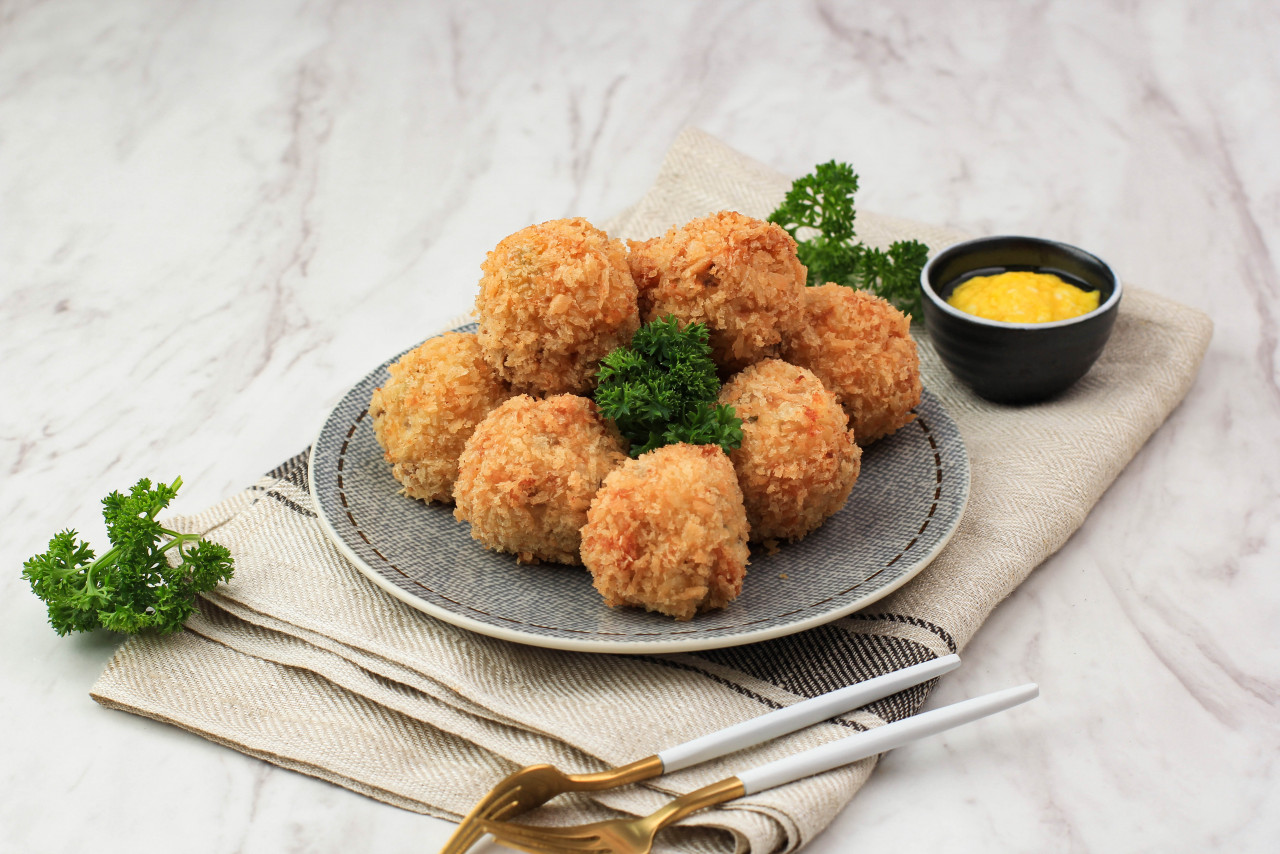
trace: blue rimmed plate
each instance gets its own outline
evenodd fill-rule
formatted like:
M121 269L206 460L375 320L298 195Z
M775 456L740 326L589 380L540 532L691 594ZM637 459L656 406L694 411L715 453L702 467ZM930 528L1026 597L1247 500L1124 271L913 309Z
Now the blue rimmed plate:
M469 526L454 519L451 507L403 498L376 441L366 409L373 390L385 383L396 356L374 370L346 394L330 415L311 451L310 486L316 507L332 541L352 563L389 594L434 617L486 635L541 647L605 653L660 653L692 651L750 643L791 634L849 614L889 594L925 568L957 529L969 492L969 461L957 428L936 397L925 391L913 423L864 450L860 477L845 507L801 542L781 545L774 555L754 548L741 596L722 611L704 613L685 623L637 609L605 607L585 568L554 565L518 566L513 556L486 551L470 537ZM457 331L474 331L474 323Z

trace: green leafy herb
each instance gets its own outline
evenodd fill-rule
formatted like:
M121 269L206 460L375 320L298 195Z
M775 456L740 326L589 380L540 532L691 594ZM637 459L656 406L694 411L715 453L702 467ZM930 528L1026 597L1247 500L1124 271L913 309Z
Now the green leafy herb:
M850 165L833 161L815 166L814 172L795 181L779 208L770 215L769 220L781 226L797 240L799 260L808 268L810 285L832 282L868 291L884 298L901 310L918 318L921 314L918 280L928 256L928 248L917 240L893 242L887 251L868 247L856 240L854 196L858 188L858 177Z
M673 315L647 323L637 331L630 346L615 349L601 361L595 398L602 414L613 420L631 443L631 454L636 457L654 448L673 443L717 444L727 451L738 447L742 441L741 422L731 407L715 403L720 387L711 353L706 325L691 322L682 329Z
M50 541L48 551L26 560L22 573L36 595L47 603L50 623L59 635L102 627L129 634L151 629L165 634L179 629L194 610L195 594L210 590L233 575L233 563L228 549L191 534L182 534L162 527L154 518L169 503L182 485L179 477L170 485L157 483L153 489L150 480L143 478L125 496L115 491L103 499L103 514L112 547L100 557L71 529L58 533ZM178 558L172 567L168 561L171 554Z

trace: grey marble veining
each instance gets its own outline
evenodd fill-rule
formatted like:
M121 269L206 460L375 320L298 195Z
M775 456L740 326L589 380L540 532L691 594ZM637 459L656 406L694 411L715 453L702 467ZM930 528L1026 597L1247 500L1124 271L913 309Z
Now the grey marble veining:
M1023 232L1087 246L1130 281L1211 313L1216 335L1193 391L1110 489L1084 527L993 614L933 704L1034 678L1043 692L1012 727L998 718L890 754L863 791L809 850L1090 851L1269 851L1280 836L1279 587L1280 253L1280 9L1268 2L820 3L105 3L50 1L0 4L0 519L0 711L0 851L419 852L442 842L451 827L267 765L173 728L98 708L86 693L117 643L108 635L57 639L19 574L20 563L66 525L101 540L98 498L145 475L187 482L174 508L192 512L229 494L311 442L332 404L370 368L470 308L485 251L529 222L576 214L603 221L640 197L677 130L692 123L790 175L835 156L861 172L860 207L983 233Z

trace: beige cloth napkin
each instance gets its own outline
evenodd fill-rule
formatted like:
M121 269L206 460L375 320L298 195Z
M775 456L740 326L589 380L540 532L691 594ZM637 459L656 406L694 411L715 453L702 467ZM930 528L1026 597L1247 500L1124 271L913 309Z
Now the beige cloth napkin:
M1079 526L1104 490L1188 391L1212 332L1206 315L1129 286L1110 344L1090 374L1058 400L1020 409L982 402L952 380L921 335L924 380L960 426L973 465L971 497L959 530L941 555L911 583L872 608L794 637L731 649L672 656L607 656L538 649L479 636L427 617L383 593L343 559L324 536L307 489L305 451L242 493L204 513L169 522L182 531L203 531L232 549L237 566L234 580L207 597L183 634L129 639L92 689L97 702L178 725L253 756L318 777L397 806L448 818L460 816L501 777L520 765L548 760L568 770L591 770L632 760L810 695L964 647L992 609ZM646 238L693 217L724 208L767 217L790 181L695 130L676 139L649 194L608 228L615 236ZM706 811L659 837L659 850L766 852L793 850L814 838L865 782L875 763L871 760ZM568 799L556 820L577 821L652 810L673 793L686 792L738 770L915 712L928 692L923 687L755 750L592 800ZM953 231L862 213L858 233L869 244L914 237L936 249L964 236Z

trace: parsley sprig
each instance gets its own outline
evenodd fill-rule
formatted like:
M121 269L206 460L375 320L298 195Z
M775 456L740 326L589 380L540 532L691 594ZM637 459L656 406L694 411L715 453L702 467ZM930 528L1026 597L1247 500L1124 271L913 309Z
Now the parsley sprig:
M96 559L93 549L72 530L61 531L50 540L48 551L26 560L22 574L36 595L48 605L49 621L59 635L102 627L131 634L151 629L163 633L178 631L194 610L196 594L210 590L233 575L233 562L228 549L193 534L184 534L164 528L154 517L174 498L182 482L178 477L170 484L158 483L154 486L144 477L125 496L115 490L103 500L103 514L112 547ZM170 555L177 555L171 566Z
M783 202L768 220L781 226L797 240L799 260L808 268L810 286L833 282L868 291L884 298L901 310L917 318L921 316L919 277L928 257L928 247L917 241L896 241L886 251L867 246L856 240L854 195L858 188L858 176L850 165L833 161L816 166L813 172L794 181Z
M602 414L613 420L630 442L633 458L660 446L680 442L720 445L726 451L739 447L742 439L741 422L730 406L715 404L720 387L710 349L708 328L702 323L691 323L682 328L673 315L644 324L635 335L630 346L615 349L601 361L595 400Z

